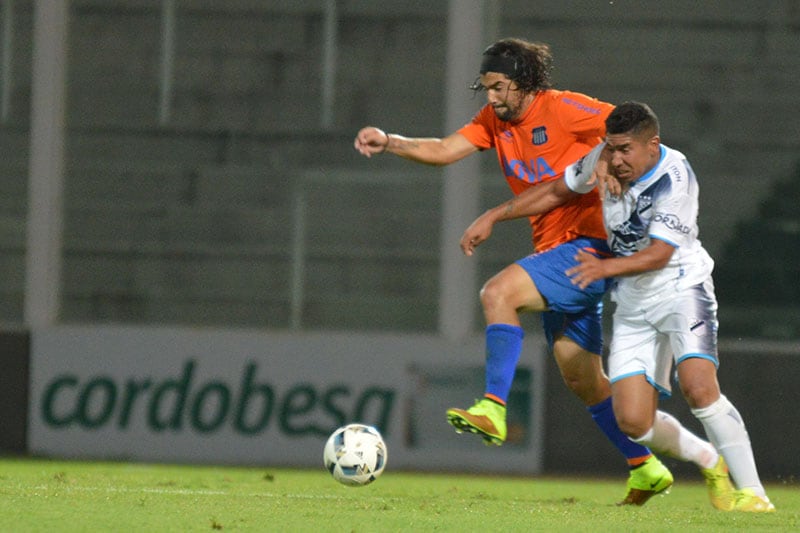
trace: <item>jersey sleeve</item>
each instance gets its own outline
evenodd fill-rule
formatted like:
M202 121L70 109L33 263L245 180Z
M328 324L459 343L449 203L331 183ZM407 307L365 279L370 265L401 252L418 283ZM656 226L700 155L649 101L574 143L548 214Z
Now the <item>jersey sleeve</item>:
M484 106L473 118L469 123L460 128L457 132L462 135L473 145L481 149L486 149L491 148L495 145L494 138L493 123L494 111L488 106Z
M600 143L582 158L566 167L564 177L567 187L576 193L585 194L595 188L597 182L593 178L592 174L595 166L599 159L603 149L606 143Z
M668 170L671 178L671 189L669 194L656 200L654 207L654 215L647 232L651 239L659 239L677 248L688 245L696 236L696 222L698 214L698 199L696 194L696 181L690 168L683 164L674 164Z

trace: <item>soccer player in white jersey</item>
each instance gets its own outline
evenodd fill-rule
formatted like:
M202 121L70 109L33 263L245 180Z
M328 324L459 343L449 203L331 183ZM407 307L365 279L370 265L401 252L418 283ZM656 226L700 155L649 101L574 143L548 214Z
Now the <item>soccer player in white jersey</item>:
M603 214L613 258L601 259L583 250L575 256L577 264L566 272L579 287L602 278L615 278L611 297L617 304L613 319L613 335L608 362L608 373L612 383L613 408L620 428L633 440L680 459L697 463L706 480L712 505L724 511L768 512L774 511L758 475L747 430L737 409L720 391L717 376L717 305L711 274L714 262L698 240L698 183L686 156L660 143L658 118L646 104L628 101L615 108L606 120L606 141L568 169L564 178L486 211L465 232L461 242L465 254L490 236L494 222L545 212L575 194L582 194L594 189L597 175L607 172L616 178L621 189L617 196L606 190L603 199ZM695 416L701 422L712 445L691 433L669 414L657 410L659 395L671 395L670 372L675 365L681 390ZM736 487L731 486L727 473L728 467Z

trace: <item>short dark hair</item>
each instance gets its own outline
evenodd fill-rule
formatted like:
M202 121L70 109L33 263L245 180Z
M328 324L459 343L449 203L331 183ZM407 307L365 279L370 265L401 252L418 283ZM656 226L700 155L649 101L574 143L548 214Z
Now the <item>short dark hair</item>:
M660 130L658 117L648 105L640 102L628 101L619 105L610 113L605 122L607 134L620 134L629 133L633 136L638 137L645 134L648 138L658 135Z
M549 47L546 43L531 42L518 38L504 38L487 47L483 53L484 63L495 58L501 58L506 61L510 60L514 66L513 72L504 72L523 92L534 92L552 87L551 76L553 58ZM471 87L478 90L483 88L477 83Z

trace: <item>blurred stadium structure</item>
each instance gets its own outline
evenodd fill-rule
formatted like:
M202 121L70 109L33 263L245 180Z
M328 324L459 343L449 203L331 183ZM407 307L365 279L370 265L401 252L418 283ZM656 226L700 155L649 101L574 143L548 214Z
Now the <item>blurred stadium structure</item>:
M355 132L367 123L411 135L445 134L467 121L484 100L469 93L481 49L498 37L519 36L552 44L556 85L615 102L633 99L649 102L661 117L664 142L687 153L701 181L701 239L715 258L724 364L719 375L748 422L761 472L768 478L795 484L800 465L790 446L800 435L779 406L797 404L800 242L800 76L800 4L790 1L671 2L474 0L377 2L368 0L3 0L0 4L0 316L4 371L0 376L0 451L25 452L38 444L58 445L76 434L66 427L36 441L46 421L36 406L51 398L36 393L46 384L34 377L44 368L79 375L99 397L116 386L108 377L137 380L141 371L168 380L184 360L131 334L129 351L115 354L113 332L131 325L177 337L178 348L202 344L206 335L240 344L208 355L223 375L238 372L230 354L245 349L252 334L260 337L251 354L282 387L319 378L322 388L341 385L328 374L342 371L338 353L303 349L301 365L280 346L347 338L347 355L372 364L378 354L401 366L403 357L444 364L439 344L448 344L454 376L481 363L480 349L464 350L460 336L475 338L483 329L477 296L481 281L530 249L525 222L502 224L474 258L462 258L456 245L466 219L509 196L492 153L478 157L475 166L429 169L388 156L365 161L351 148ZM536 427L543 471L620 473L613 454L560 381L554 364L534 367ZM153 452L190 458L203 438L189 431L155 435ZM77 342L72 328L88 330L95 352L110 346L108 359L96 364L64 339ZM431 421L455 392L448 385L429 404ZM694 422L683 400L677 397L664 406L687 423ZM535 320L526 346L546 358ZM286 436L270 426L257 443L283 442ZM290 451L315 450L318 442L291 440ZM407 395L405 378L392 378L398 397ZM398 415L421 420L404 402L398 404ZM55 337L54 351L42 350L41 339ZM230 451L248 442L232 439L221 444ZM112 437L129 444L131 435L120 429ZM122 457L108 442L103 456ZM77 436L106 442L88 429ZM171 445L173 438L186 439L185 449Z
M455 248L458 242L442 242L442 173L388 157L366 161L350 145L356 130L367 123L410 134L444 134L449 98L458 98L475 111L483 101L466 90L472 78L463 79L463 94L447 94L449 3L412 0L394 2L311 0L68 0L64 146L63 244L58 285L57 322L163 324L306 330L332 329L436 332L439 318L443 249ZM800 76L800 6L795 2L728 2L725 7L686 0L662 3L584 0L565 2L463 1L464 7L481 5L483 35L474 35L476 51L500 36L520 36L552 44L557 85L612 101L647 100L661 117L664 141L690 156L701 182L701 237L715 258L722 336L794 340L800 332L800 184ZM9 325L25 325L26 218L30 207L31 142L36 8L62 4L58 1L5 0L2 5L2 110L0 134L0 321ZM503 226L478 254L475 281L460 289L473 312L474 331L482 329L476 296L481 280L530 249L525 224ZM480 207L496 203L508 194L490 153L480 161Z

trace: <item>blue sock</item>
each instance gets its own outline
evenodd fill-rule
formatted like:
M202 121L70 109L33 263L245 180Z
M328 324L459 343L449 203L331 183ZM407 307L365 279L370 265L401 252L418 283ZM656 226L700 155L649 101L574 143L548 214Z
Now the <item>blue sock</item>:
M485 396L505 405L511 388L517 363L521 354L524 332L522 328L518 326L503 324L491 324L486 329L486 364L485 368L486 382Z
M640 465L645 460L653 453L648 448L633 441L625 434L621 431L614 416L611 396L605 400L597 404L587 407L593 419L607 437L626 458L631 467Z

